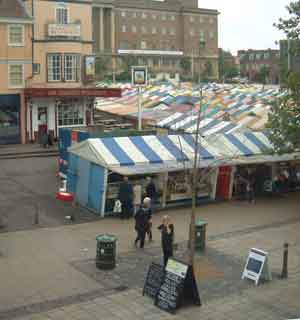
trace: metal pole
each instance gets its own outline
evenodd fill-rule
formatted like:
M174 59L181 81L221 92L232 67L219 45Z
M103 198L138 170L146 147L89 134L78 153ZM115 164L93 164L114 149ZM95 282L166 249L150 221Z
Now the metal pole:
M290 55L291 46L290 39L287 40L288 44L288 72L292 71L291 70L291 53Z
M283 266L281 276L282 279L284 279L288 278L288 250L289 244L287 243L284 244L283 259Z
M141 131L142 131L142 89L139 85L138 90L138 130Z

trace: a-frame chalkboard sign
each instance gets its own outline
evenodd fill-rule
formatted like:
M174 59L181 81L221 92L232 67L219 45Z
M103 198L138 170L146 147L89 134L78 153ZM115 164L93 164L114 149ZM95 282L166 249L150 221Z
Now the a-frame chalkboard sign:
M180 261L170 258L165 269L164 276L162 280L161 285L156 295L155 300L155 305L160 308L166 311L171 313L175 313L178 308L182 305L187 304L193 304L201 306L201 302L197 286L192 267Z
M143 295L146 295L154 299L155 299L159 290L164 277L164 266L161 265L156 263L152 263L149 267L148 271L143 290Z

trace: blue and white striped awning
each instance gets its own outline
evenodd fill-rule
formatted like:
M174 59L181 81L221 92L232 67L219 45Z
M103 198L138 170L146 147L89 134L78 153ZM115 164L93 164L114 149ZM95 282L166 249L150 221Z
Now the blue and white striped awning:
M89 139L77 144L72 145L69 149L71 153L116 172L131 174L153 173L157 172L182 170L183 168L190 168L193 166L195 145L195 136L191 134L183 134L181 135L155 136L154 135L146 136L116 137ZM202 167L226 165L242 163L251 163L267 161L269 162L276 161L274 156L270 155L270 150L272 146L266 134L262 132L243 132L239 133L213 135L200 139L199 158L200 159L199 166Z

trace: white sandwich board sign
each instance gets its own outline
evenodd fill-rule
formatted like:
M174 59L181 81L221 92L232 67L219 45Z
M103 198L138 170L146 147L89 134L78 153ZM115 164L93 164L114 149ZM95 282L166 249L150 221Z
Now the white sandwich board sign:
M253 248L251 249L250 249L246 264L242 275L242 279L246 278L254 281L257 286L259 282L259 280L263 279L264 280L272 280L271 272L270 271L268 261L268 253L259 249Z

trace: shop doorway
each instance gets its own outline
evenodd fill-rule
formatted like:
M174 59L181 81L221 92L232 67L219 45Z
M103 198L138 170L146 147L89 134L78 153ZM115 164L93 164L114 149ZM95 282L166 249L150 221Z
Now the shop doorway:
M38 139L39 143L41 143L42 139L43 136L48 133L48 112L47 107L38 107Z
M219 172L218 176L217 187L216 198L222 200L228 200L230 196L231 175L232 171L232 167L229 166L219 167Z
M20 96L15 94L9 95L0 95L0 144L16 144L21 143L20 132Z

